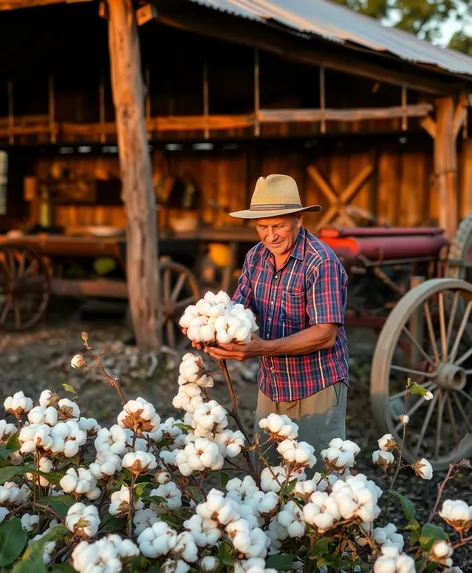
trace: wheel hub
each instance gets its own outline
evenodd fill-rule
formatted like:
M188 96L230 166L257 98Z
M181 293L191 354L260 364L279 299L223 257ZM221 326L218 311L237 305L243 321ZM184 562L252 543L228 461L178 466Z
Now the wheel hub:
M467 381L466 371L459 366L445 362L440 362L436 370L436 375L435 384L439 387L448 390L459 390L463 389Z

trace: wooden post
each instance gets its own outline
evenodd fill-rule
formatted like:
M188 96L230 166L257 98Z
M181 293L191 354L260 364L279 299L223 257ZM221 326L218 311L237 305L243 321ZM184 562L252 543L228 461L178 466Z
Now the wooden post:
M122 187L122 197L125 205L127 222L127 278L130 308L137 344L141 353L158 353L160 349L159 306L160 281L158 256L156 207L144 114L144 95L137 24L132 0L109 0L109 47L110 55L113 99L115 108Z
M445 231L446 236L451 240L455 237L458 224L458 202L456 184L457 155L456 150L456 137L454 133L454 114L455 108L453 98L439 98L436 102L436 127L434 141L434 155L435 177L439 208L439 224Z
M436 120L434 121L430 115L421 121L422 126L434 140L434 170L435 190L440 208L438 216L440 226L445 230L445 234L449 240L453 240L458 226L459 218L457 180L457 158L456 141L459 131L463 125L467 114L468 101L465 94L460 94L456 105L452 96L436 99Z

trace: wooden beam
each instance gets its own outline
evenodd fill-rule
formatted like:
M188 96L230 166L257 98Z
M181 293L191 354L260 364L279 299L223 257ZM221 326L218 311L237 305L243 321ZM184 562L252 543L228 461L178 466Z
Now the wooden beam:
M337 45L312 36L303 38L295 32L291 33L275 25L253 21L200 6L177 0L154 0L159 12L158 22L225 41L258 48L277 55L283 58L335 70L352 75L364 77L385 83L436 95L453 94L471 85L470 79L460 78L456 75L426 70L385 53L369 52L365 49L357 51L353 46Z
M132 0L108 0L109 18L109 45L113 99L115 110L122 188L122 196L125 206L127 225L127 280L131 313L137 345L141 353L159 354L160 350L159 318L160 284L157 233L156 203L152 179L152 173L145 122L144 99L144 88L141 73L140 47L135 12Z
M454 115L455 109L453 97L441 98L436 101L436 125L434 145L435 187L438 195L439 211L439 222L449 240L453 240L457 230L458 222L457 169L456 137L454 131Z
M430 136L434 139L436 135L436 123L432 118L431 116L428 116L423 119L420 122L421 125Z
M7 11L16 9L34 7L51 5L58 4L66 4L86 2L95 1L93 0L0 0L0 11Z
M468 103L467 98L465 94L461 93L459 97L459 100L456 107L453 120L453 124L454 138L456 138L463 124L468 112Z
M259 120L264 123L291 122L314 122L331 121L350 122L374 120L385 120L406 117L426 117L433 108L431 104L418 104L414 105L376 108L338 109L290 109L268 110L260 110L259 115Z
M301 109L259 110L257 116L258 122L254 113L234 115L207 115L168 116L149 118L145 120L147 132L152 132L208 130L228 130L244 128L254 128L257 124L292 123L314 123L326 121L337 122L350 122L376 120L384 120L400 118L406 113L410 117L424 117L424 122L435 124L428 115L432 108L429 104L408 105L406 109L401 107L342 109ZM15 118L14 125L8 128L8 120L0 117L0 138L10 135L25 135L54 134L59 140L61 136L99 136L103 139L104 135L116 135L116 122L103 122L103 115L98 123L82 123L62 122L48 123L48 116L32 116L23 120Z

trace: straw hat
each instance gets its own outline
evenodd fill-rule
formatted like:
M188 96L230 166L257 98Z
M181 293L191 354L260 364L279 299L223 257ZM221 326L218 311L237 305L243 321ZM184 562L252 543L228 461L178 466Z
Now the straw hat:
M276 174L272 174L266 177L260 177L257 182L251 201L250 209L229 213L233 217L247 219L255 219L271 217L276 217L304 211L321 211L321 205L313 205L306 207L302 206L296 182L292 177L286 175Z

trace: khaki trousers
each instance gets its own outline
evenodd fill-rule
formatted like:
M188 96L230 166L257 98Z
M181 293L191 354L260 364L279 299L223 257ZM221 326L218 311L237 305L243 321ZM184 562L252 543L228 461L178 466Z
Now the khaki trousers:
M327 448L330 441L334 438L345 439L346 433L346 422L347 386L342 380L306 398L288 402L274 402L259 390L258 395L257 407L254 422L254 433L260 433L259 443L263 446L262 452L267 461L272 465L280 465L281 459L275 447L264 444L267 440L265 435L258 425L259 421L272 413L280 415L284 414L296 422L299 428L297 441L306 441L315 448L316 464L312 469L306 472L308 476L312 476L316 471L321 471L323 463L320 453L323 449ZM259 465L255 451L254 461L257 468ZM263 467L258 467L258 471L262 471Z

